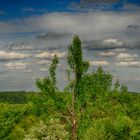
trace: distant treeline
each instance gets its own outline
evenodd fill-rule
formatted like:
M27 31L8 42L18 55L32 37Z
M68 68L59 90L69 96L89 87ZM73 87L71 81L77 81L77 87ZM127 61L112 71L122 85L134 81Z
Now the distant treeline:
M11 91L5 92L7 91L1 91L0 94L0 102L14 104L21 104L26 103L26 97L28 93L29 95L29 92L21 91Z
M0 91L0 103L4 103L17 104L24 104L28 101L25 100L28 98L26 98L29 94L33 93L31 94L35 93L35 94L38 92L33 92L19 91ZM136 95L136 99L138 94L139 93L134 92L128 92L131 94Z

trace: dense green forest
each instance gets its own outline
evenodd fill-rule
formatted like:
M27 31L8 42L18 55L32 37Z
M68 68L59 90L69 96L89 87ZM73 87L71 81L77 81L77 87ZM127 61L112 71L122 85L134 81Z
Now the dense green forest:
M17 104L21 104L26 103L26 96L30 93L23 91L10 91L8 92L4 91L2 92L1 90L0 95L0 103L4 103Z
M113 77L110 73L105 71L100 67L95 71L91 73L88 73L89 64L88 61L83 60L81 42L78 36L74 36L73 42L69 47L67 56L68 68L66 68L68 81L69 84L65 87L63 91L60 91L57 86L56 73L57 67L59 60L55 55L50 66L50 75L43 79L39 79L35 82L40 92L33 93L35 92L28 93L24 92L10 93L0 93L0 140L70 140L68 139L75 140L140 140L140 94L129 93L126 86L123 84L121 85L118 80L115 82L113 82Z

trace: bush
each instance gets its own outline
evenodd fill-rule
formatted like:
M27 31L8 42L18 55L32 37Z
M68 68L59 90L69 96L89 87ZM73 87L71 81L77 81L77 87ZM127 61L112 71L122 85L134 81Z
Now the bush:
M24 140L67 140L69 135L68 136L68 132L65 129L65 125L62 125L58 119L51 119L47 122L45 122L41 121L35 125L29 130L28 134L26 134Z

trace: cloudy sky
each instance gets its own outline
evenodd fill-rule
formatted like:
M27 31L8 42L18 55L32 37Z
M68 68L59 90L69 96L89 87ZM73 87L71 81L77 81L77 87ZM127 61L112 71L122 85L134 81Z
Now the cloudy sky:
M140 0L0 0L0 91L7 90L36 90L35 83L36 79L44 77L48 75L48 71L51 60L56 53L60 59L60 63L57 70L58 76L58 83L61 88L65 85L66 81L65 69L66 67L66 58L67 48L71 42L74 34L78 34L81 39L85 59L90 61L90 68L89 72L95 71L98 66L103 66L103 68L113 74L114 79L119 79L122 83L126 83L130 91L140 91Z

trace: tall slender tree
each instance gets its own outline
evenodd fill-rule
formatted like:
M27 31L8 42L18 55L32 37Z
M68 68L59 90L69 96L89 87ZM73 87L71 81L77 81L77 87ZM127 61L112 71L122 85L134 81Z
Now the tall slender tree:
M72 138L73 140L77 139L77 125L76 108L76 98L79 93L78 92L78 86L83 75L88 69L89 65L89 63L85 61L83 61L83 57L82 53L81 42L78 36L76 34L73 39L72 45L70 46L68 50L68 54L67 58L68 64L70 68L73 72L75 76L74 87L72 97Z
M58 89L56 85L56 69L59 62L57 55L54 55L54 57L50 66L49 71L49 76L45 78L42 79L38 79L36 82L36 84L40 91L47 96L51 97L55 99L55 92L59 90Z
M52 61L52 63L49 69L50 75L51 80L53 84L55 87L56 88L57 88L56 85L56 71L57 65L59 62L57 55L54 55L54 57Z

